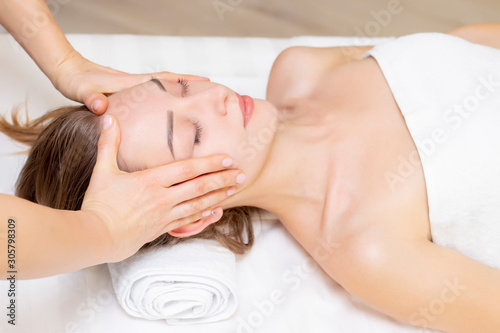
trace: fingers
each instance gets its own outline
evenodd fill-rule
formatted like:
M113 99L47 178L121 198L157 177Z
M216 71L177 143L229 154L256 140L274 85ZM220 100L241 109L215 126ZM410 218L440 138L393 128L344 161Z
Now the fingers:
M170 187L169 189L175 191L176 195L173 204L175 205L194 198L198 198L217 190L223 189L227 189L226 192L228 191L228 187L243 183L245 176L239 169L232 169L208 174L200 176L192 180L176 185ZM229 195L234 194L234 188L229 191Z
M157 167L144 171L145 176L150 176L160 183L164 187L169 187L175 184L181 183L204 174L227 169L232 166L232 159L225 155L214 155L206 157L197 158L175 162L167 165Z
M202 224L206 226L210 224L218 222L222 218L223 214L223 210L221 207L217 207L208 211L211 213L207 216L203 216L201 212L196 214L191 215L177 220L170 223L163 229L159 235L155 236L155 238L164 233L168 232L172 235L178 237L178 235L173 231L184 226L191 224L191 223Z
M106 110L109 104L108 100L106 96L98 92L91 92L93 93L88 93L84 98L84 103L88 109L97 115L102 115Z
M110 172L118 170L117 161L118 148L121 140L121 135L118 123L115 117L110 115L103 115L101 120L102 124L102 131L98 143L97 162L96 160L95 170L107 171Z
M205 212L211 207L219 205L220 203L228 197L236 193L236 189L232 186L218 189L196 197L190 196L188 200L182 201L175 205L171 209L170 216L172 220L174 220L190 216L196 214Z

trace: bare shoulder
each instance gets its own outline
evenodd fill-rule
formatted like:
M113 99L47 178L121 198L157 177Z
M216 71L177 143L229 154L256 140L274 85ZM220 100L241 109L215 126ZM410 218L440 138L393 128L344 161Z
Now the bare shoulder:
M274 62L269 78L267 90L267 99L278 107L283 105L286 101L304 98L310 95L314 90L325 74L329 73L333 69L351 61L360 60L365 52L372 48L372 46L351 46L320 48L312 47L296 46L288 48L281 52Z
M369 274L382 271L386 265L391 265L391 260L387 259L394 254L404 255L403 247L410 244L422 244L432 242L426 204L421 197L422 188L409 185L390 195L385 195L381 192L373 192L378 194L368 203L355 204L347 210L342 219L323 224L322 235L330 235L331 243L336 244L335 253L325 264L324 268L334 279L347 288L350 283L355 281L350 273L355 272Z
M500 23L483 23L479 24L475 24L463 26L452 30L447 33L455 36L462 38L471 42L488 46L500 49Z

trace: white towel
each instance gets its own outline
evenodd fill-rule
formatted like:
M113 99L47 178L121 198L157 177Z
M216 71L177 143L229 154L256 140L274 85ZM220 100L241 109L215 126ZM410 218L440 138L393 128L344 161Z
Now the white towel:
M126 260L108 265L116 295L120 304L127 313L133 316L153 320L164 319L169 324L177 325L214 322L228 318L235 312L237 304L235 289L236 274L235 265L235 255L230 251L216 242L211 240L194 239L168 247L162 247L140 251Z
M498 145L500 140L500 50L466 41L458 37L437 33L422 33L402 37L378 45L369 52L378 62L404 117L421 158L425 177L429 209L429 216L433 242L456 250L485 264L500 270L500 157ZM390 186L400 186L407 176L414 173L414 159L409 155L400 157L399 170L394 171Z

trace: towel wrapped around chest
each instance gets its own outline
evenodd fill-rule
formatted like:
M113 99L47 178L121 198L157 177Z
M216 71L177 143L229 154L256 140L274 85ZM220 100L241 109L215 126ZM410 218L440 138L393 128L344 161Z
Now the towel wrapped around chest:
M431 229L433 242L456 250L490 266L500 269L500 50L470 42L454 36L437 33L421 33L402 37L377 45L367 53L376 59L389 85L417 148L421 160L426 182ZM398 182L404 182L405 175L399 174ZM411 156L407 156L405 161L411 166Z

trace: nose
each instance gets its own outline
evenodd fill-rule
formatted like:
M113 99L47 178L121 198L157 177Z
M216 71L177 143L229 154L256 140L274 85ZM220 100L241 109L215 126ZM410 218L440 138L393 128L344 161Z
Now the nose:
M227 101L229 92L227 87L217 84L208 88L198 92L192 95L191 102L196 104L195 108L199 110L203 110L205 112L211 112L219 114L223 116L227 115Z

